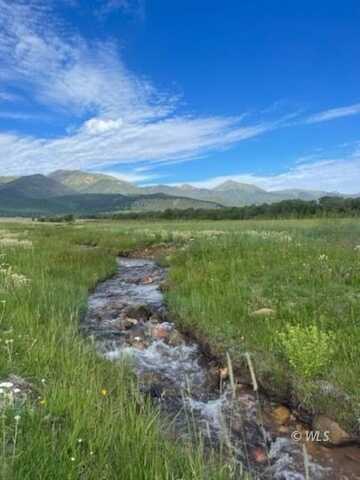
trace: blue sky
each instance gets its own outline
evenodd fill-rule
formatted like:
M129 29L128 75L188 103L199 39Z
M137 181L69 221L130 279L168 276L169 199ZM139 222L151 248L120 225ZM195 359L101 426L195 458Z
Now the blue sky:
M208 188L228 179L253 183L268 189L303 188L356 193L360 191L360 3L356 0L291 2L284 0L227 0L222 2L209 0L0 0L0 175L46 173L60 168L107 172L140 184L165 183L169 184L188 183Z

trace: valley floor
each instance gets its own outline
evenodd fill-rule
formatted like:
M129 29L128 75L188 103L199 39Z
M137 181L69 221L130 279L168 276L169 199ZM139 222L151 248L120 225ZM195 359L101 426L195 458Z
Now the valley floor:
M213 479L230 478L227 472L203 463L201 453L165 440L161 435L154 409L139 397L131 369L125 365L121 368L99 358L93 346L79 335L79 320L85 312L88 293L97 283L115 271L115 256L136 248L142 250L156 244L165 247L161 261L170 267L167 295L168 306L181 328L195 336L226 366L225 357L228 351L236 373L250 379L244 353L249 352L258 382L265 391L296 407L300 406L314 419L319 413L335 420L352 436L359 437L359 421L360 285L360 223L356 220L331 220L240 222L80 222L70 225L5 222L0 225L0 342L1 474L3 478L18 479L82 478L87 479ZM8 392L10 382L17 387Z

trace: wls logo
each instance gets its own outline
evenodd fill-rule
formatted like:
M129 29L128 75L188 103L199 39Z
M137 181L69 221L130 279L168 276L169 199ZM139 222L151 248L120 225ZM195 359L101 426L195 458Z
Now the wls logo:
M291 436L293 440L298 441L324 442L329 442L330 438L330 432L328 431L320 431L314 430L316 431L306 431L302 432L300 431L296 431L292 432Z

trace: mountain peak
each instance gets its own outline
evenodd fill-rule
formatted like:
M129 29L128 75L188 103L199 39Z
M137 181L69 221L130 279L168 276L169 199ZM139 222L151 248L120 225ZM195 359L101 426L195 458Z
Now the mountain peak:
M54 179L48 177L42 174L35 174L27 176L21 177L6 183L1 186L1 191L18 195L22 197L33 198L48 198L53 197L74 194L73 190Z
M239 182L232 180L228 180L213 188L214 191L218 191L239 190L246 192L263 192L264 190L259 187L255 185L244 183Z
M140 193L140 189L135 185L131 183L113 176L101 173L85 172L78 170L58 170L49 174L49 177L60 182L78 193L111 194L136 194Z
M181 184L178 188L184 191L193 191L198 190L197 187L192 186L194 185L186 184Z

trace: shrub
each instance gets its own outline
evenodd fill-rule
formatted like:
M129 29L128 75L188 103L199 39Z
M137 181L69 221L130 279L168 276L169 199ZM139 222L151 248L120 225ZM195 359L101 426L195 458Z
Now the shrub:
M326 370L334 353L334 333L322 331L315 325L311 325L307 327L298 325L294 326L288 324L283 332L278 332L278 336L282 350L287 358L290 365L296 374L300 375L308 379L318 376Z

